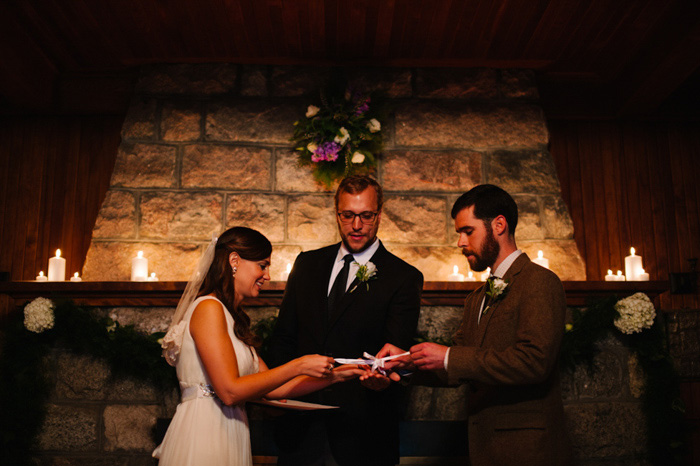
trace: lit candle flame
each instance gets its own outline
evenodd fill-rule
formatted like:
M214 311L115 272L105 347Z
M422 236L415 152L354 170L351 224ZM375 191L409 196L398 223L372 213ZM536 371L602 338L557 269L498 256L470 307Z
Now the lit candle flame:
M455 265L453 267L453 274L457 274L458 272L458 267L459 266Z
M538 258L541 259L543 258L543 252L544 251L540 250L538 252Z
M137 256L138 258L142 258L143 256L143 251L138 251Z
M631 255L634 256L635 254L635 248L633 247L631 247L630 250Z
M61 255L61 251L62 250L58 249L56 251L56 257L60 257Z

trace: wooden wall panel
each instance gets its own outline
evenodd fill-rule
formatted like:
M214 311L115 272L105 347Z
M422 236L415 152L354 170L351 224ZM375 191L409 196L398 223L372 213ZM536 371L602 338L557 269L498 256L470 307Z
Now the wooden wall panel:
M66 277L81 271L88 249L95 220L108 187L118 148L123 116L57 117L7 117L0 119L0 227L0 272L6 272L11 280L33 280L40 270L47 272L48 260L59 247L67 262Z
M550 150L558 170L563 197L569 208L574 224L577 245L585 261L588 280L602 280L608 268L624 270L624 258L633 246L643 258L644 266L652 280L669 280L669 273L690 271L689 258L700 258L700 143L700 123L609 122L550 121ZM700 308L699 294L673 295L665 293L659 297L662 309Z

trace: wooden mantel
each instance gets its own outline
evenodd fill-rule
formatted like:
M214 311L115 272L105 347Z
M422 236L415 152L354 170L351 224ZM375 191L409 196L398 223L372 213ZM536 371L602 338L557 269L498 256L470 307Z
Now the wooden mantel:
M95 306L175 306L184 290L186 282L55 282L18 281L20 282L0 282L0 295L8 295L19 305L26 301L40 296L55 299L70 299L79 304ZM614 294L621 298L640 291L645 293L653 300L660 294L669 290L669 281L626 282L583 281L563 281L569 307L585 305L589 299ZM481 282L426 282L423 289L422 306L461 306L469 292L481 286ZM251 306L280 306L286 282L269 282L257 298L248 300L244 305Z

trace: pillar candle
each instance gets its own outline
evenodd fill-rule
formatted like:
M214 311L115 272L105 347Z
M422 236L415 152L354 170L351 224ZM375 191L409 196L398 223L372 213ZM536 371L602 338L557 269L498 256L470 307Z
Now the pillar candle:
M290 275L292 266L291 263L287 263L286 269L282 274L282 281L287 281L289 276Z
M543 251L539 249L538 253L538 257L531 261L545 268L549 269L549 260L543 257Z
M609 270L608 268L607 275L605 275L605 281L617 281L617 279L610 268Z
M464 279L464 275L459 273L458 270L458 266L454 264L453 269L453 273L448 276L448 281L463 281Z
M71 282L80 282L83 280L79 277L79 273L77 272L75 272L74 277L73 275L70 279Z
M148 259L143 257L143 251L138 251L137 257L132 259L131 277L131 281L146 281L148 274Z
M635 255L635 250L632 246L630 249L630 255L625 257L625 275L627 281L639 281L638 275L643 268L641 256Z
M465 281L470 282L475 282L476 280L472 271L469 271L467 277L466 275Z
M65 276L66 260L61 257L61 253L60 249L56 249L56 256L49 259L48 276L48 281L65 281Z
M36 277L36 281L38 281L42 282L47 281L47 277L45 276L43 271L40 271L38 276Z

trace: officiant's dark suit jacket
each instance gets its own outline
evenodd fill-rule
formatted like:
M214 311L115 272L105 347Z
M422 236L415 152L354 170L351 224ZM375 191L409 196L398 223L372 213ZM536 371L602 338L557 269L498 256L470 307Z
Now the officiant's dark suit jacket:
M521 254L502 278L508 282L506 295L494 301L478 323L478 316L485 293L485 287L476 290L466 298L463 322L455 336L455 345L450 350L447 375L450 384L468 384L468 420L470 459L472 466L500 465L539 466L569 464L571 460L561 396L558 357L565 324L566 299L561 282L554 273L531 262L527 255Z
M381 244L371 259L377 269L376 278L365 283L352 282L334 313L327 313L327 296L330 276L340 243L322 249L301 253L297 258L288 281L271 345L272 365L278 365L303 355L316 353L342 358L359 358L365 352L376 354L387 341L405 349L412 345L419 315L423 276L417 269L390 253ZM305 397L306 401L338 406L340 410L328 410L321 413L296 413L285 416L279 421L276 437L280 455L280 464L307 464L322 453L323 443L315 440L314 428L322 425L326 432L333 456L341 466L398 464L398 420L402 387L393 384L389 389L378 392L363 387L357 379L334 385Z

